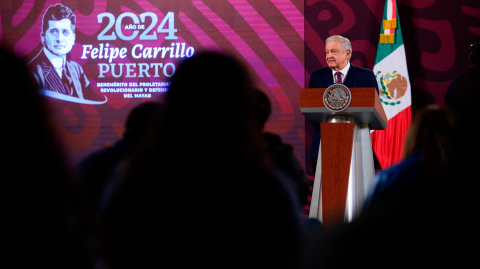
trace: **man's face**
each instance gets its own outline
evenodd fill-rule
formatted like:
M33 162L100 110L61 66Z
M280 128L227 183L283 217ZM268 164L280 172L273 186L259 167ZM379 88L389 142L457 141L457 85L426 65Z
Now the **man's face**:
M341 70L347 65L349 57L351 53L351 50L343 51L341 44L341 41L337 40L338 41L331 41L327 43L325 49L326 55L326 59L328 66L332 69L336 71L340 71Z
M75 34L72 30L71 25L71 21L68 19L63 19L61 20L52 20L48 21L49 27L45 32L41 34L42 42L47 49L52 53L57 56L62 57L71 51L72 47L75 42Z

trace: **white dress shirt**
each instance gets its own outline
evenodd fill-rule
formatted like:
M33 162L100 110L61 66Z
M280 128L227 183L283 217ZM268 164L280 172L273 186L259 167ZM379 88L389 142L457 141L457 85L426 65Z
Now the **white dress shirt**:
M63 69L65 66L65 56L61 57L59 57L53 54L47 49L44 46L44 52L45 54L52 64L60 78L62 78L62 73Z

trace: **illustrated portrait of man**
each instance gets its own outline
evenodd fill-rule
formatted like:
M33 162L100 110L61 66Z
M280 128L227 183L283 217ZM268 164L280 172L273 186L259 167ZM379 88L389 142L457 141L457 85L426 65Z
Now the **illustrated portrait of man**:
M40 36L43 47L39 54L27 64L32 71L38 83L44 94L56 98L74 102L85 103L90 103L87 101L100 101L101 99L95 94L89 81L84 72L83 68L77 63L73 61L68 61L66 55L71 51L75 41L75 31L76 17L71 9L61 4L48 7L43 17Z
M373 71L355 66L350 63L350 59L352 54L352 47L349 39L339 35L335 35L325 39L325 48L327 67L314 71L311 75L309 83L309 88L326 88L335 83L338 84L343 84L349 88L354 87L374 87L378 91L378 84ZM320 141L320 133L319 126L314 126L314 131L312 136L311 157L314 170L317 163Z

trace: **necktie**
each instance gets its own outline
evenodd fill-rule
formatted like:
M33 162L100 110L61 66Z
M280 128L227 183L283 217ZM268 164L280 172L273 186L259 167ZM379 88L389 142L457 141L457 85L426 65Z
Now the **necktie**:
M338 84L342 84L342 74L341 72L337 72L335 73L336 79L336 83Z
M64 66L62 71L62 82L67 92L65 94L70 95L68 96L73 96L77 97L76 94L75 90L74 92L74 87L72 83L72 79L67 72L67 70L65 66Z

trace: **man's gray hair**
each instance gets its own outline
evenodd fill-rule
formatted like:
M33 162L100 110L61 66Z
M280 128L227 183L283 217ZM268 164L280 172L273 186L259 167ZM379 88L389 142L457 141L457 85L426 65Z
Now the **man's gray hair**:
M352 54L352 52L353 52L350 41L349 39L339 35L334 35L329 37L325 40L325 44L326 44L331 41L340 41L341 43L342 48L343 52L346 52L348 50L350 50ZM350 55L348 60L350 60L351 54Z

